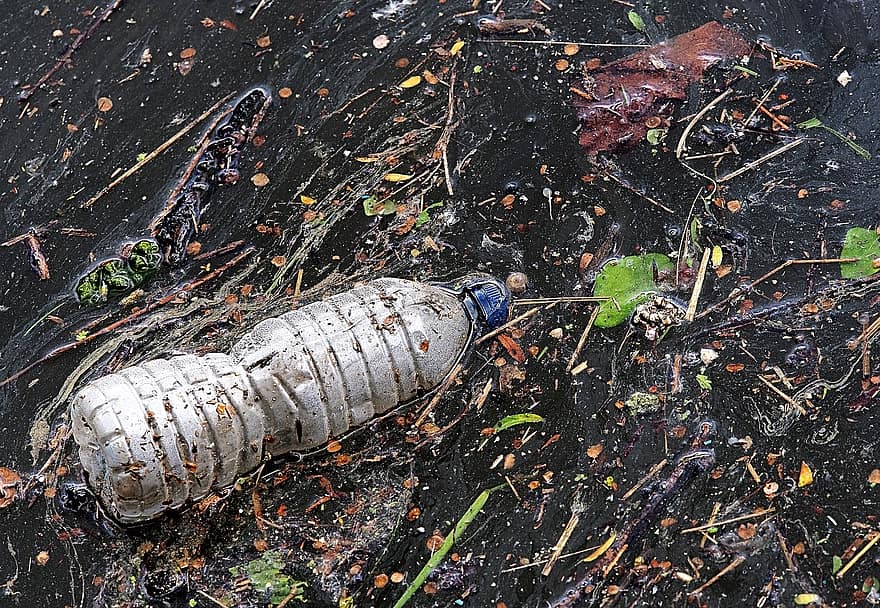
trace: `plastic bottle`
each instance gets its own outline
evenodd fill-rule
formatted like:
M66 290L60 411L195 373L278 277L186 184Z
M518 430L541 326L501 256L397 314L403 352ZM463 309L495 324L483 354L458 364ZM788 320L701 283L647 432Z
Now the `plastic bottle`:
M153 360L92 381L78 392L70 405L73 430L86 478L112 516L123 523L141 523L229 485L269 457L312 448L438 386L467 353L477 332L501 326L508 318L510 294L503 282L487 277L466 279L456 288L383 278L277 317L261 321L226 354L185 355Z

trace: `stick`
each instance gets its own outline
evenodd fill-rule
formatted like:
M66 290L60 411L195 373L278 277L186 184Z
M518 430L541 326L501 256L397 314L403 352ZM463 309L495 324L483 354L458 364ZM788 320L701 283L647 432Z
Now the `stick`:
M50 279L50 273L46 258L41 249L40 243L33 231L26 235L25 241L30 251L31 261L31 265L37 273L41 281Z
M249 18L249 20L253 20L256 16L264 7L267 4L268 0L260 0L259 4L257 5L255 9L252 13Z
M687 309L685 317L685 320L689 322L693 321L699 299L702 289L708 265L710 259L711 249L707 246L704 250L698 273Z
M43 363L56 357L61 354L75 349L80 345L90 342L100 336L107 334L124 325L170 302L182 293L190 291L215 278L241 261L255 251L255 247L249 247L232 259L214 270L170 292L163 297L132 313L124 318L114 322L93 333L86 335L83 339L65 344L51 351L33 363L27 366L0 382L0 387L12 382Z
M681 533L687 533L696 532L708 529L712 527L719 527L728 524L764 516L770 513L775 512L775 508L771 507L760 511L720 521L682 530Z
M880 532L874 531L870 533L870 540L841 570L837 572L836 577L841 578L856 564L880 539Z
M503 325L477 339L475 344L479 345L484 342L493 338L506 330L512 326L520 322L529 318L542 309L539 305L533 308L509 321Z
M788 260L764 274L756 280L742 287L735 288L727 297L695 316L696 319L702 318L726 304L735 298L750 291L760 283L766 280L778 272L792 265L817 264L840 263L858 262L860 258L852 257L850 258L834 258L804 259Z
M759 110L778 86L781 82L782 78L778 78L775 82L762 97L757 104L755 109L751 112L747 119L742 124L748 126L751 121Z
M659 472L668 463L668 459L665 458L654 465L648 473L644 476L629 490L621 497L621 501L626 501L639 489Z
M230 93L207 110L150 153L142 160L138 162L88 200L81 204L79 208L89 208L102 197L126 179L135 173L185 135L199 123L210 115L231 98L234 94Z
M725 575L739 566L745 561L745 557L741 556L738 556L714 576L705 583L693 591L689 593L689 596L697 595L712 585Z
M586 326L578 342L566 368L566 372L571 372L583 347L598 315L599 311L599 306L595 306Z
M549 41L527 40L503 39L477 39L476 43L497 44L504 44L545 45L574 45L590 47L619 48L650 48L651 45L643 44L596 43L571 41Z
M416 420L413 426L417 428L420 427L423 422L436 406L444 395L456 380L463 368L463 364L458 362L449 375L444 381L440 388L424 410Z
M454 115L454 90L456 75L456 69L457 59L453 64L451 71L448 90L448 103L445 127L444 131L449 132L452 126ZM454 195L450 170L449 166L447 148L448 150L448 138L444 137L441 144L442 148L442 158L444 169L445 179L448 195L452 196Z
M512 306L540 305L547 304L571 303L582 302L600 302L611 301L620 310L619 306L614 298L606 296L597 297L575 296L568 297L519 299L513 302Z
M18 96L19 102L26 102L34 93L39 88L49 80L61 67L69 62L74 54L82 45L95 31L99 25L108 19L111 15L121 4L123 0L115 0L107 6L101 15L83 32L71 43L67 50L48 72L47 72L31 87L21 91Z
M227 605L211 595L200 589L196 589L196 592L204 597L218 606L222 608L229 608Z
M657 207L670 214L674 214L674 211L670 208L628 184L615 175L609 172L605 172L604 175L625 189L649 202L652 205Z
M177 206L177 197L183 189L201 160L212 141L211 134L220 122L233 111L233 108L228 108L214 119L207 129L197 150L191 159L183 174L168 196L164 207L151 222L148 228L155 234L160 224Z
M760 158L754 161L747 163L743 166L717 179L717 183L723 183L735 178L755 168L777 156L803 143L808 138L797 138L779 147Z
M676 158L680 160L686 147L686 142L687 138L694 127L708 112L732 93L733 89L727 89L711 101L698 112L689 122L685 128L676 146L675 152Z
M544 577L549 576L556 562L559 558L575 528L579 522L580 514L578 511L574 511L553 549L549 559L541 572Z
M775 393L786 402L796 408L800 414L804 417L807 413L805 409L795 400L762 376L758 374L757 378Z

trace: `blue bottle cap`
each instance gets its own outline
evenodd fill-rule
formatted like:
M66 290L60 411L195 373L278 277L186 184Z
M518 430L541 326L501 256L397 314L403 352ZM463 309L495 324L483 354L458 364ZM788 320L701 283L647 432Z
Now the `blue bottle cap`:
M508 321L512 297L510 292L505 283L493 277L467 278L461 285L461 290L464 296L464 305L474 320L483 322L489 330L498 328Z

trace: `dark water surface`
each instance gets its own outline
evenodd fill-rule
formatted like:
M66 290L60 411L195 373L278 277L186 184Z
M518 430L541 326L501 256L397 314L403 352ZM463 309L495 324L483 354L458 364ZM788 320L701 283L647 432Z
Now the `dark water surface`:
M125 328L59 356L0 389L0 464L26 474L41 468L53 449L45 443L64 420L66 382L100 374L109 355L130 339L133 362L171 352L222 349L263 316L286 310L299 268L306 299L384 274L424 280L448 279L472 270L528 273L531 296L588 295L577 268L583 252L595 252L615 223L621 227L613 251L673 253L694 216L703 224L698 246L721 246L731 274L707 277L698 311L728 295L742 277L756 278L788 259L836 257L848 227L877 225L878 166L816 128L808 142L728 183L723 198L742 202L737 213L694 199L707 186L676 161L673 150L686 121L673 124L663 151L645 144L613 157L621 177L675 211L670 215L610 181L581 179L596 172L577 145L577 124L568 89L582 60L621 58L627 49L582 47L566 73L555 68L562 46L482 43L463 0L269 2L250 20L256 2L124 2L47 85L23 104L16 99L22 84L36 82L91 19L92 4L3 2L0 54L1 241L56 220L40 237L52 278L39 282L22 243L0 249L0 375L6 378L48 351L130 312L114 303L101 308L79 307L71 291L82 273L146 232L188 162L206 122L87 209L80 206L97 191L223 97L265 84L276 97L258 133L266 140L242 152L242 182L216 192L203 215L202 252L243 238L257 250L226 274ZM836 264L790 267L751 293L752 314L736 302L649 345L623 328L593 330L581 356L592 369L573 377L565 368L590 314L586 304L560 305L529 320L519 343L537 347L522 366L525 377L498 391L499 357L511 358L496 345L479 347L463 383L446 394L435 413L437 427L448 426L491 377L494 388L485 403L431 443L407 433L407 420L382 422L342 444L351 464L323 452L266 477L260 489L265 517L276 525L258 531L253 514L252 478L205 514L183 513L129 532L57 505L39 486L0 514L0 586L0 602L21 606L217 606L265 606L270 597L237 588L229 568L257 559L256 539L283 556L290 577L307 581L310 605L390 606L430 556L425 544L435 529L446 534L481 490L509 481L517 491L497 490L433 579L436 594L417 593L410 606L543 606L591 566L563 557L546 577L529 562L546 559L575 508L581 515L564 552L582 551L637 523L630 547L581 605L658 606L792 606L798 594L814 593L833 606L876 604L869 577L880 577L879 550L871 549L842 577L833 576L834 558L877 528L879 490L866 481L880 463L874 401L850 408L861 390L861 352L847 345L877 314L877 286L844 284ZM792 103L780 111L798 122L814 117L852 137L877 157L880 7L873 1L669 2L638 3L652 43L716 19L820 67L777 72L757 53L748 64L759 76L737 82L728 108L746 111L775 82ZM626 2L550 2L539 18L557 41L647 43L628 21ZM647 512L660 487L623 497L655 464L683 452L702 419L716 423L714 469L671 489L654 515ZM426 177L390 198L416 212L437 201L426 224L401 230L406 217L366 217L360 197L394 191L380 179L388 167L354 160L386 151L395 172ZM233 257L226 255L162 271L135 306L140 306ZM793 384L777 386L788 396L823 378L804 416L757 379L776 369ZM776 135L747 133L739 144L743 159L724 159L719 175L766 153L784 141ZM651 387L669 393L662 411L634 416L614 404ZM147 600L144 583L181 566L189 574L181 590L162 600ZM675 116L690 116L719 93L728 74L714 70ZM544 416L544 424L507 430L488 440L479 432L509 414L529 411ZM684 530L707 522L717 507L719 521L773 507L773 513L720 527L708 540ZM433 149L449 123L450 195ZM427 68L442 81L401 90L396 85ZM50 486L59 465L75 478L73 451L68 445L63 459L47 469ZM505 1L507 17L534 17L529 3ZM687 595L735 560L738 565L697 597ZM305 513L326 492L317 475L344 493ZM191 70L182 75L179 54L188 46L197 50ZM405 583L374 586L376 575L404 572ZM676 357L681 361L680 392L668 391ZM460 38L467 43L456 60L440 53ZM720 355L704 370L698 352L708 346ZM803 462L815 476L811 485L796 487ZM453 122L447 123L451 72L455 72ZM270 177L264 188L249 181L259 171ZM694 152L717 152L720 146L695 143ZM381 33L391 40L382 51L371 43ZM854 80L844 88L835 79L846 69ZM98 112L99 97L111 98L112 110ZM711 390L700 389L697 374L711 378ZM713 172L711 161L695 160L700 171ZM73 226L94 236L63 234ZM512 210L499 202L514 193Z

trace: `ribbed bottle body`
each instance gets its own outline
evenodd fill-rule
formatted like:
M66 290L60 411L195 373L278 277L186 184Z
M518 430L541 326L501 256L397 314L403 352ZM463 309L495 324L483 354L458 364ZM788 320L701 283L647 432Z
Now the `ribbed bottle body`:
M84 387L72 400L71 413L74 435L89 482L115 517L126 524L144 521L233 483L236 478L255 469L265 456L312 448L442 383L470 343L473 326L458 297L445 289L394 279L381 279L258 324L232 348L230 354L186 355L150 361L98 379Z

